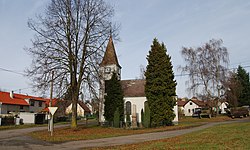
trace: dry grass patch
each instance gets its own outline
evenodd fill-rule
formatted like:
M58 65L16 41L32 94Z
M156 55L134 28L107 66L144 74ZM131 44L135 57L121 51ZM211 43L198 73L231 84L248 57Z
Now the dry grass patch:
M211 118L212 119L204 118L200 119L196 118L192 118L188 117L181 119L179 125L162 127L154 128L132 129L112 128L98 127L100 126L91 127L87 127L83 125L81 125L75 130L71 129L70 127L58 128L54 130L54 136L52 137L50 136L50 132L43 130L45 131L39 131L31 133L30 135L35 138L46 141L55 142L75 141L76 140L87 140L103 138L121 136L136 134L148 133L153 132L158 132L184 129L194 127L202 125L205 122L211 122L220 121L231 120L229 117L225 116L219 116L221 117Z
M103 138L121 136L136 134L148 133L153 132L157 132L173 130L177 130L181 129L194 127L202 125L200 123L196 123L191 125L181 124L183 125L170 126L155 128L132 129L112 128L101 127L97 126L93 127L86 127L82 125L81 125L76 129L75 130L68 127L54 129L54 133L53 137L50 136L50 132L44 130L42 131L38 131L28 134L35 138L46 141L55 142L75 141L76 140L87 140Z

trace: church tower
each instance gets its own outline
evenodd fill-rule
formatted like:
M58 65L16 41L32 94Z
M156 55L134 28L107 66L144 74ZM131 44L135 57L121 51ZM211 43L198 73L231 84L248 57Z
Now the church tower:
M106 49L102 62L101 62L99 71L100 77L100 86L99 101L100 99L99 108L99 122L101 123L105 121L104 116L104 100L105 102L104 96L106 92L105 91L105 81L110 80L114 72L115 73L116 73L119 81L121 78L121 67L119 64L116 53L114 45L112 38L112 36L110 36Z

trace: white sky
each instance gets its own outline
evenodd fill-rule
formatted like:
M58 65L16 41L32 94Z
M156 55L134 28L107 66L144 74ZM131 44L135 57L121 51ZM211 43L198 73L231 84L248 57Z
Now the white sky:
M121 41L115 43L116 50L120 64L122 67L122 79L133 79L139 76L140 72L139 65L147 66L147 62L146 57L155 36L160 42L164 42L172 59L172 63L174 67L174 71L176 75L181 74L177 70L178 66L183 64L183 59L180 52L182 47L195 47L199 46L213 38L217 39L220 38L225 42L223 46L227 47L230 57L230 69L239 65L246 66L250 66L250 29L250 1L244 0L211 0L207 1L203 0L138 0L107 0L115 9L115 14L114 21L121 24L120 37ZM0 80L0 88L9 91L14 90L18 93L20 88L22 93L34 94L30 90L29 80L21 75L1 70L1 68L22 72L26 68L30 66L31 62L31 57L24 51L23 47L31 47L31 41L34 33L27 26L27 22L28 18L33 18L37 13L41 13L49 0L0 0ZM186 91L185 81L188 80L187 76L177 76L177 95L180 97L186 96L191 97ZM249 73L250 67L245 68Z

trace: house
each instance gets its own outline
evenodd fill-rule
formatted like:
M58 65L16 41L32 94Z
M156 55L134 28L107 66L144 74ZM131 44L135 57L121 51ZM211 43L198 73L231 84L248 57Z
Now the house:
M229 104L225 99L219 100L216 98L212 100L208 100L207 103L207 105L211 107L213 110L213 111L217 112L216 111L219 107L219 114L225 114L227 113L226 110L227 109Z
M72 102L69 100L63 100L57 99L53 99L52 102L52 107L58 107L58 108L55 114L56 117L66 117L64 116L68 115L72 113ZM77 108L77 116L82 117L87 116L85 115L90 115L91 113L90 109L81 101L78 101ZM41 111L48 113L49 111L48 107L50 102L49 98L46 102L46 107Z
M182 111L185 116L192 116L195 111L195 108L199 108L207 106L205 105L207 104L203 101L199 100L198 99L194 97L194 98L187 100L178 100L178 103L177 101L179 109Z
M218 106L219 104L219 110L221 111L218 111L222 114L226 114L227 113L226 110L228 107L229 103L225 101L223 101L219 102Z
M94 112L93 107L88 100L86 103L85 101L85 104L88 108L90 110L90 114L93 115Z
M102 61L100 65L100 71L99 69L100 77L100 86L99 101L100 99L99 108L99 121L100 123L105 122L105 119L103 115L104 113L104 100L105 102L104 95L106 94L105 89L105 83L106 81L111 79L113 73L116 73L119 81L121 78L121 67L119 64L115 50L112 38L112 36L110 36L106 50ZM125 114L131 114L129 115L135 114L137 123L141 124L141 112L142 108L144 111L144 104L147 100L144 92L146 80L138 80L134 79L136 80L121 80L122 89L123 89L124 98ZM176 116L173 122L178 122L178 112L177 105L176 107L175 105L174 110Z
M77 108L77 116L82 117L84 117L90 115L91 113L90 109L81 101L78 101ZM68 103L70 104L66 107L65 113L67 114L71 114L72 112L72 103Z
M2 92L1 90L0 95L0 101L1 103L0 114L5 114L14 113L25 112L36 113L41 112L41 110L45 108L45 104L46 100L44 98L32 96L27 95L17 94L13 92Z

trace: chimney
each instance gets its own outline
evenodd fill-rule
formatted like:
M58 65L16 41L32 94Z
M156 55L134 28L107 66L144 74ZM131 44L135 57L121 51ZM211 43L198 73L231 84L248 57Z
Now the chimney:
M10 94L10 98L13 99L14 97L14 91L11 91Z

